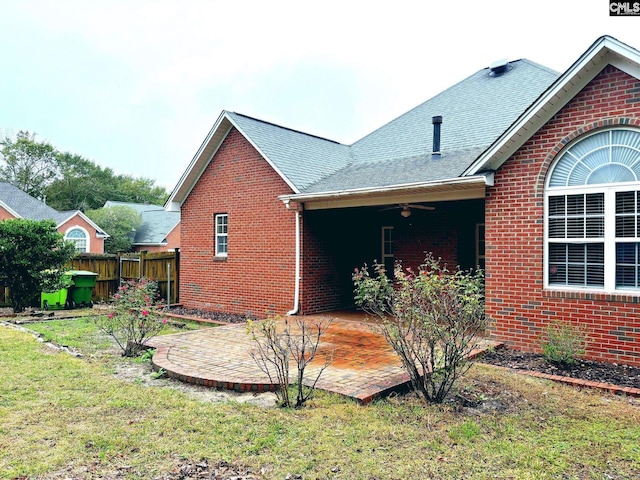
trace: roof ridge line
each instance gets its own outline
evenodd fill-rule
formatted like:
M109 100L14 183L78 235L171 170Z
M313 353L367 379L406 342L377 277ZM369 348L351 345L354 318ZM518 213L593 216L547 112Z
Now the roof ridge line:
M279 128L296 133L315 138L336 144L344 146L349 147L349 145L344 144L338 141L330 139L298 130L280 125L275 123L259 119L251 116L236 112L228 112L242 117L252 120Z

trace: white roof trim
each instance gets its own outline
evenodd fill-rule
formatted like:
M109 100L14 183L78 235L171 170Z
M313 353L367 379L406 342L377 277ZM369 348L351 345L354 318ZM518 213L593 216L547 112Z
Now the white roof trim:
M190 193L226 138L232 127L237 129L249 143L253 146L269 165L285 182L294 192L299 193L299 190L295 186L274 163L255 143L252 138L244 132L231 117L227 111L222 111L215 123L176 185L165 204L165 210L170 211L179 211L182 203Z
M215 154L231 127L231 125L226 126L222 136L222 140L218 141L213 152L208 154L206 162L201 158L208 152L207 147L209 147L213 137L216 133L220 134L221 128L223 121L228 120L226 111L222 111L218 118L210 130L205 139L194 156L184 172L165 203L165 209L171 211L176 211L174 207L177 203L177 212L182 202L188 195L208 164ZM192 179L195 175L195 180Z
M92 227L96 230L96 236L100 238L109 238L110 236L100 227L96 224L88 217L84 213L78 210L73 212L70 216L63 221L58 224L56 228L60 228L64 224L71 220L74 216L80 216L84 220Z
M1 200L0 201L0 207L1 205L4 209L15 217L18 218L22 218L22 216L20 215L14 210Z
M493 174L480 174L475 176L457 177L428 182L419 182L380 187L370 187L347 190L311 193L282 195L277 197L287 205L291 202L315 204L311 209L341 207L339 206L378 205L396 203L397 198L422 195L435 191L449 191L481 188L483 193L485 187L493 184ZM447 195L447 199L456 200L455 196ZM357 198L365 200L358 201Z
M599 73L610 64L635 77L640 79L640 52L634 49L610 36L602 36L562 75L461 175L474 175L483 170L496 170L516 151Z

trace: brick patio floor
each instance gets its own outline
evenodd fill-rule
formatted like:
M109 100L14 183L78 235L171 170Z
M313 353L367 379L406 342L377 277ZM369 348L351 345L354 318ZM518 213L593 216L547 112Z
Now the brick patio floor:
M218 388L259 392L272 390L276 387L258 367L250 354L254 344L244 324L233 324L157 337L149 341L148 345L157 349L153 358L154 369L164 369L167 376L191 383ZM391 391L404 387L410 379L402 370L400 360L381 334L375 332L370 323L364 322L364 314L352 312L331 312L332 324L321 338L320 352L334 350L334 360L321 375L316 388L351 397L364 404ZM324 363L323 355L319 354L307 368L305 375L307 379L314 380L318 370ZM295 375L295 364L291 364L291 374ZM485 347L496 345L483 340Z

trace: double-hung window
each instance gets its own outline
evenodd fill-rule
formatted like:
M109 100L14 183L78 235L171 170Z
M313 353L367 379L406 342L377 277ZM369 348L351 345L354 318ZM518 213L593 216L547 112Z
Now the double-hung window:
M226 257L228 253L228 214L215 214L215 257Z
M579 289L616 293L640 289L640 131L627 129L601 131L583 138L568 148L554 165L550 173L545 191L545 287L572 290Z

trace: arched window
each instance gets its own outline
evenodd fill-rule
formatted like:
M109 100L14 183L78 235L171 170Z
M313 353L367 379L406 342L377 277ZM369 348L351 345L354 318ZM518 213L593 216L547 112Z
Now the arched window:
M589 289L611 292L640 288L640 131L629 129L603 130L584 137L573 143L563 152L550 171L545 192L545 260L546 264L545 285L552 288Z
M83 229L79 227L75 227L69 230L68 230L65 236L65 240L69 241L75 244L76 252L88 252L88 233Z

